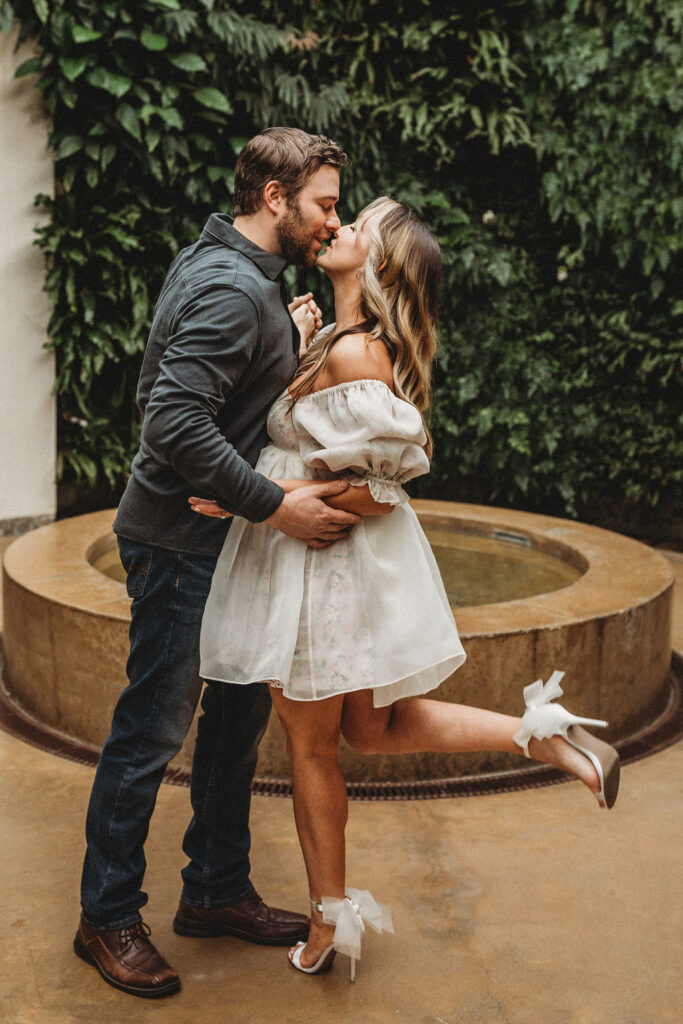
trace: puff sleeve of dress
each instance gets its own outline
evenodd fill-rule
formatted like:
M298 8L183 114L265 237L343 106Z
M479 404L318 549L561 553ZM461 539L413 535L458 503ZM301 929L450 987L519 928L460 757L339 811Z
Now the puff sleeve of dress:
M291 411L292 422L304 464L318 477L341 476L354 486L368 485L373 499L381 503L402 504L410 500L402 484L429 471L429 461L424 449L427 438L419 411L409 403L395 396L384 382L369 379L345 383L309 394L294 404Z

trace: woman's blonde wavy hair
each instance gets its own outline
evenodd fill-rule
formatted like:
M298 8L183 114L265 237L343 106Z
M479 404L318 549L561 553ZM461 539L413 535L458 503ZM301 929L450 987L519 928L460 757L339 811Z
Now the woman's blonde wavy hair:
M397 396L411 403L424 415L430 401L432 365L437 345L436 325L440 293L441 255L438 243L432 234L419 220L411 208L388 197L380 197L363 209L356 219L357 227L367 220L370 242L367 258L359 278L362 286L361 322L352 328L332 334L313 344L300 363L290 394L293 402L311 392L315 381L323 369L333 346L340 337L353 333L364 333L383 342L392 359L394 388ZM432 441L425 425L428 439L425 449L431 457Z

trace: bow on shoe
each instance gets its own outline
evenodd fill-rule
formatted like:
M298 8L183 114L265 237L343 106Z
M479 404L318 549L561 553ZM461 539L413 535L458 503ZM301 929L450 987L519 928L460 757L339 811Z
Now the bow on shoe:
M386 906L378 904L367 890L362 891L350 888L345 888L346 898L342 900L336 898L322 897L323 919L325 923L336 924L334 939L334 948L355 960L360 960L361 936L365 929L366 924L379 934L385 931L393 934L394 931L390 909Z
M564 694L559 682L566 673L559 671L554 671L545 684L540 679L526 686L523 692L526 708L520 728L512 739L524 750L525 756L529 757L528 744L531 738L542 739L549 738L557 733L558 719L567 714L560 705L550 705L550 701Z

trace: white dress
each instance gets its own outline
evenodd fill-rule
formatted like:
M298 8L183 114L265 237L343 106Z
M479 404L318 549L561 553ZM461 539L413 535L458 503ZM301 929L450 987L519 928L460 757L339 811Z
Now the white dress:
M367 483L374 499L397 506L389 516L368 517L352 529L349 538L317 551L263 523L255 524L235 517L216 565L201 632L201 675L207 679L243 684L260 681L281 687L286 696L298 700L316 700L371 687L375 706L386 706L400 698L422 694L433 689L464 662L465 655L435 560L401 483L428 471L429 463L423 448L426 438L419 412L378 380L358 380L311 393L292 405L287 391L273 405L267 423L272 443L263 450L255 468L268 477L326 479L341 475L356 487Z

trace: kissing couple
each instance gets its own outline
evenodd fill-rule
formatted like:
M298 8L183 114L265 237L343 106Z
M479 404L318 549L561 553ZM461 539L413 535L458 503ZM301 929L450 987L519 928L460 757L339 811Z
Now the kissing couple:
M432 443L426 421L435 348L442 255L435 237L408 206L382 196L342 227L337 212L340 170L348 161L339 144L294 128L270 128L251 139L237 157L234 184L234 219L214 212L196 243L181 251L171 266L157 304L137 390L143 425L140 444L114 525L131 601L129 684L119 698L93 783L88 813L76 953L113 986L132 995L155 999L180 990L179 975L156 948L142 919L145 840L165 767L181 747L202 696L191 782L192 817L182 844L188 859L173 930L188 937L231 936L266 945L287 945L290 965L309 975L329 970L337 952L350 956L352 980L365 926L392 932L391 912L364 889L346 886L344 834L349 802L336 754L341 734L359 752L509 751L557 766L582 780L603 806L613 806L619 783L617 752L583 728L607 724L575 717L558 704L560 672L526 687L523 718L424 697L466 660L440 574L402 484L429 471ZM272 704L281 718L292 763L294 813L308 878L309 915L269 907L250 881L249 787ZM334 288L335 320L323 329L320 310L310 292L287 304L282 275L287 264L321 268Z

